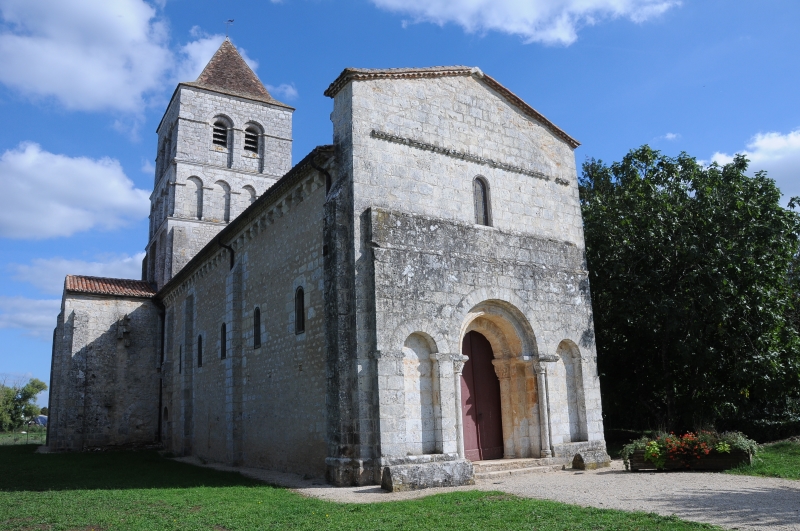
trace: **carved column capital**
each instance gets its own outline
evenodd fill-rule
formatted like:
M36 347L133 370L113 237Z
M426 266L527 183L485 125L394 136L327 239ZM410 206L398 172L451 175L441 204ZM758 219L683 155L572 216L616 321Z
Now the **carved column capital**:
M465 363L470 359L466 356L462 356L457 355L453 357L453 361L454 373L460 376L463 370Z
M497 375L500 380L510 379L511 375L511 367L512 363L511 360L505 359L495 359L491 361L494 366Z

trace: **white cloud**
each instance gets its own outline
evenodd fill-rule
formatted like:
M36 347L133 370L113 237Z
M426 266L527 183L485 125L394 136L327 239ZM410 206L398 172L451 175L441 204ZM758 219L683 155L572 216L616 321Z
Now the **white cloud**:
M70 157L44 151L36 143L22 143L15 149L4 152L0 158L0 186L4 192L0 196L0 237L37 239L69 235L96 227L115 228L133 220L145 218L149 211L149 195L147 191L135 188L133 183L125 174L118 160L106 158L96 160L83 157Z
M69 274L116 278L137 279L141 277L141 263L146 253L142 252L132 256L126 255L108 257L104 260L91 261L77 260L70 260L58 257L47 259L35 259L29 264L13 264L9 267L14 271L14 280L30 283L46 294L62 294L65 276Z
M275 97L279 99L287 100L289 101L297 99L299 95L294 84L284 84L286 83L276 86L270 85L266 85L267 90Z
M661 138L665 140L671 141L679 139L682 136L679 134L669 132L664 135Z
M0 0L0 65L0 81L28 96L54 98L69 109L88 110L112 110L136 112L145 104L145 95L162 88L165 74L172 66L172 54L168 47L166 26L156 18L156 10L144 0L84 0L80 1L58 0Z
M181 47L178 56L178 61L174 76L174 82L194 81L199 76L203 69L225 39L225 35L219 34L207 35L199 26L194 26L190 31L190 35L196 39ZM258 67L258 62L248 57L246 51L241 48L236 48L249 67L255 71Z
M738 152L746 156L750 161L749 169L751 173L761 170L766 170L769 177L774 178L783 193L785 201L792 196L800 196L800 128L786 134L776 132L760 133L751 138L747 144L746 149ZM733 156L726 153L717 152L712 156L711 160L720 164L725 164L733 161Z
M60 300L55 299L44 300L21 297L12 297L0 296L0 329L23 329L26 335L44 340L50 340L56 323L56 318L60 310Z
M142 173L152 176L154 176L155 172L155 166L151 161L147 159L143 159L141 169Z
M577 32L580 27L595 24L603 20L623 17L639 23L660 15L672 7L680 4L680 0L371 0L378 7L412 16L416 22L425 21L441 25L452 22L461 26L468 32L482 32L492 30L522 36L526 42L569 45L577 39Z

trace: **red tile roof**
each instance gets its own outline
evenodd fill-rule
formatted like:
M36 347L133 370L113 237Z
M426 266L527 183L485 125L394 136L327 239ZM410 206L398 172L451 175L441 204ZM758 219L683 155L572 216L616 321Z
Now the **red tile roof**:
M157 293L147 282L138 280L94 277L73 275L67 275L65 281L65 290L70 292L135 297L140 297L151 298Z
M523 100L493 78L476 67L460 66L438 67L374 69L345 68L335 81L331 83L324 95L332 98L345 86L352 81L383 79L407 79L464 76L473 76L481 80L488 86L499 94L525 114L536 120L549 129L555 135L563 140L574 149L578 147L580 143L550 121Z

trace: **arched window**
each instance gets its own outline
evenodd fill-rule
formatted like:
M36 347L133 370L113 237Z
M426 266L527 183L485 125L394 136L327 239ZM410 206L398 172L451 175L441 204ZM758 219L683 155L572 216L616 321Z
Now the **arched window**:
M475 222L481 225L490 226L490 208L488 184L482 177L476 177L473 182L473 188L475 212Z
M220 355L221 359L225 359L227 354L226 349L226 323L223 322L221 325L220 338Z
M245 129L244 150L254 153L259 154L259 141L260 131L256 127L251 125Z
M228 128L226 123L221 120L219 120L214 123L213 127L212 140L213 144L226 147L228 146Z
M301 334L305 332L305 321L304 298L304 291L302 285L296 289L295 298L295 334Z
M197 365L198 367L202 367L203 344L202 339L202 335L198 335L197 348Z
M256 307L254 311L253 324L253 334L254 338L253 340L254 348L259 348L261 345L261 315L260 308Z

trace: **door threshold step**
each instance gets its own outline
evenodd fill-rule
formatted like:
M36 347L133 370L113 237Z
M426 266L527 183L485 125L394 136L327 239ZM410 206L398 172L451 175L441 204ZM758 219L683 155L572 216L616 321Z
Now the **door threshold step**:
M485 472L474 472L474 480L488 480L506 477L511 477L530 474L545 473L561 470L564 465L558 464L560 465L553 465L537 466L513 469L497 470Z
M563 465L570 463L567 458L559 457L552 457L548 458L517 458L474 461L472 464L475 473L483 473L532 468L541 467L557 466L559 468Z

